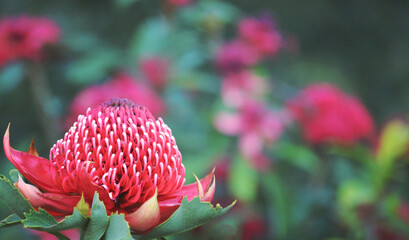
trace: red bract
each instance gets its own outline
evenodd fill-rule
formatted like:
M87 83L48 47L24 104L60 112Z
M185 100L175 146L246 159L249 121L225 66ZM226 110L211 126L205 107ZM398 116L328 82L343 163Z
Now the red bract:
M140 69L145 78L151 82L155 87L159 88L163 88L167 82L168 81L169 69L169 62L165 59L158 57L151 57L149 58L145 58L140 61Z
M115 97L126 98L132 101L148 107L155 116L163 114L165 111L165 104L159 95L151 88L147 85L140 82L135 79L130 75L122 73L102 85L97 85L89 87L78 94L73 101L70 108L70 115L67 120L67 126L71 125L79 114L84 114L89 106L92 108L99 106L98 105Z
M140 233L148 231L168 218L179 207L184 196L190 200L199 195L202 201L211 201L215 188L215 181L213 172L197 183L183 186L185 179L185 169L182 163L182 157L171 131L160 117L157 121L147 108L137 105L127 99L113 99L93 109L89 108L85 115L80 115L77 120L61 140L51 148L49 160L39 157L32 145L28 153L15 150L10 147L8 129L4 137L4 149L8 158L24 177L28 179L33 185L27 184L21 178L15 185L36 209L40 207L55 216L63 216L72 213L82 194L87 202L91 204L94 192L98 192L101 200L105 205L108 213L118 212L125 214L125 218L133 231Z
M334 142L342 144L350 144L362 138L368 138L372 136L374 131L373 121L369 113L363 105L355 98L344 93L336 87L326 83L318 83L310 86L301 91L298 96L290 100L287 104L289 109L302 127L305 138L312 143Z
M15 17L3 19L0 23L0 66L8 62L21 58L33 60L39 60L41 57L41 50L44 45L54 43L60 38L60 31L57 25L51 20L44 18L39 18L24 16L21 17Z
M239 147L244 156L250 161L253 166L261 170L267 168L270 162L263 154L263 146L267 143L271 143L278 139L283 129L283 124L281 118L278 113L275 113L269 110L263 105L257 102L247 100L242 106L241 104L239 111L235 113L226 113L228 112L219 113L215 118L215 127L221 132L227 135L232 135L239 136Z
M226 43L219 48L216 55L216 62L221 71L225 72L229 72L240 71L244 69L242 68L248 67L254 65L259 61L259 57L256 51L251 47L242 41L238 40L235 40L230 42Z
M243 71L227 74L223 80L221 91L222 91L222 98L226 105L234 107L238 107L245 102L248 98L254 98L263 96L263 94L267 92L268 87L266 82L261 78L249 71Z
M274 55L278 52L282 45L282 37L280 33L276 29L272 21L266 18L259 19L253 18L246 18L241 21L239 25L239 33L241 38L246 42L256 49L258 53L265 56L269 56Z

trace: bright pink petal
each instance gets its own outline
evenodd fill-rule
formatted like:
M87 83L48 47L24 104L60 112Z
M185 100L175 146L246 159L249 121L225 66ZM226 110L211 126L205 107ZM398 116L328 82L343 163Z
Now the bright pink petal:
M22 151L18 151L10 147L9 132L9 127L8 127L4 136L3 141L4 148L6 156L10 161L18 170L21 174L31 182L43 190L54 192L61 192L53 186L53 181L51 172L52 168L51 162L46 159L32 155Z
M80 199L80 196L76 195L71 195L48 193L42 193L39 189L34 186L30 184L25 183L20 177L18 181L15 185L23 195L30 203L33 207L37 209L40 207L46 210L51 214L55 216L71 214L74 208Z
M239 115L235 113L230 113L224 112L216 115L214 119L214 124L217 130L218 130L224 134L229 135L236 135L240 134L242 125L241 120Z

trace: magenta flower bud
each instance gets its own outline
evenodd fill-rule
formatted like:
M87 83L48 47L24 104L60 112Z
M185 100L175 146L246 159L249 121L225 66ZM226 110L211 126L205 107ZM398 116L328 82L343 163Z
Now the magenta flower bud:
M161 118L156 120L147 108L137 105L126 99L113 99L96 108L88 110L85 115L80 115L77 120L61 140L51 148L49 160L39 157L32 146L28 153L15 150L9 146L9 130L4 137L4 146L6 155L23 176L27 178L33 185L27 184L21 179L15 184L21 192L35 208L42 207L54 216L61 216L71 214L82 194L90 205L95 191L99 193L100 200L105 204L108 213L118 212L123 213L132 230L139 233L147 232L168 218L179 207L184 196L190 200L199 195L202 201L211 201L215 188L215 183L213 173L194 184L183 186L185 182L185 168L182 162L182 157L171 131Z

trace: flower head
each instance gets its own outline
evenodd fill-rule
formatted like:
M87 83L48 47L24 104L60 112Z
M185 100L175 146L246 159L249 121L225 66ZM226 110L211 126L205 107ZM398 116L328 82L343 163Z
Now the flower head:
M19 17L14 17L3 19L0 23L0 66L8 62L21 58L33 60L39 60L41 57L41 52L43 45L54 43L60 38L60 31L57 25L51 20L44 18L39 18L24 16Z
M140 69L145 78L151 82L155 87L159 88L163 88L167 82L168 81L169 67L169 63L166 59L158 57L151 57L149 58L145 58L140 61Z
M67 127L71 125L79 114L84 114L89 106L93 108L110 99L116 97L126 98L145 106L147 106L155 116L165 113L165 104L159 95L149 86L137 80L129 74L124 73L120 73L104 84L100 85L95 85L87 88L78 94L73 101L70 107L70 114L67 120Z
M309 86L300 92L298 96L288 101L287 106L302 127L305 138L312 143L335 142L345 144L350 144L362 138L367 138L372 136L374 131L374 126L373 121L369 113L363 105L355 98L344 93L336 87L326 83L318 83Z
M279 50L282 46L282 37L280 33L276 29L273 22L267 18L262 18L258 19L254 18L245 18L240 22L239 27L239 34L242 39L256 49L258 53L262 55L267 56L275 55Z
M6 155L23 176L36 186L30 185L21 180L15 184L35 208L42 207L54 216L71 214L82 194L88 203L92 202L94 192L98 192L109 213L118 212L123 213L132 230L139 232L147 231L164 221L179 207L183 197L187 196L188 200L199 195L203 201L210 201L214 193L214 177L212 173L201 181L194 184L183 186L185 182L185 169L182 163L182 157L171 131L161 118L156 120L147 108L135 104L129 100L115 98L93 109L89 109L85 115L80 115L77 120L61 140L51 147L49 161L33 154L18 151L11 148L9 144L9 135L7 130L4 139L4 144Z
M233 72L240 71L247 67L255 65L259 59L259 55L254 49L244 42L240 40L234 40L221 46L218 50L216 54L216 63L220 70L224 72Z

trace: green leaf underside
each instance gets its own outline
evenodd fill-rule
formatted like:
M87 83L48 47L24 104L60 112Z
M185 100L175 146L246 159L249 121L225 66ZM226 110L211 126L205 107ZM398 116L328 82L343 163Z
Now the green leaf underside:
M30 212L30 210L34 210L27 200L22 195L5 176L1 175L0 176L0 199L4 201L7 206L21 218L25 218L24 213L26 212Z
M100 201L97 193L94 194L94 195L92 207L91 212L91 217L88 226L85 230L84 236L84 240L91 240L100 239L104 234L108 227L108 218L106 210L104 204Z
M126 220L125 219L124 214L120 214L114 213L116 214L111 215L109 219L109 225L107 230L104 236L104 240L131 240L133 239L130 232L129 226Z
M223 208L218 204L214 208L210 202L201 202L199 197L196 197L189 202L186 197L184 197L180 206L167 221L164 222L155 228L150 232L142 237L141 239L149 239L158 238L170 235L187 231L197 227L211 220L219 217L223 215L233 207L236 201L227 207Z
M4 219L0 221L0 227L11 226L21 223L22 218L20 218L17 214L13 214Z

